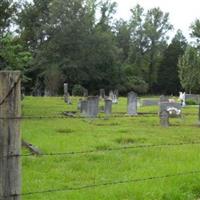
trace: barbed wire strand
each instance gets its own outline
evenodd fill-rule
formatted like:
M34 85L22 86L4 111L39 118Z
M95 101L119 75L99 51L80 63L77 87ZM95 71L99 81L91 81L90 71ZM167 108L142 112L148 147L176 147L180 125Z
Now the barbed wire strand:
M124 118L122 117L127 118L136 117L134 116L130 116L125 114L123 115L110 115L109 117L107 116L99 116L95 117L79 116L60 116L62 115L54 116L27 116L11 117L0 117L0 119L5 120L10 120L15 119L19 120L34 119L97 119L114 118ZM147 113L143 114L139 114L136 116L145 115L156 115L156 113L152 113L146 114Z
M174 174L169 174L161 176L155 176L143 178L134 179L124 180L119 180L111 182L107 182L94 184L90 184L76 187L69 187L57 189L52 189L41 191L37 191L29 192L25 193L9 195L12 196L28 196L40 194L60 192L74 191L78 191L83 190L96 188L100 187L104 187L109 186L122 184L135 183L148 181L169 178L177 177L186 176L197 174L200 174L200 170L194 170L196 171L182 172Z
M30 157L37 156L38 158L43 157L53 156L56 157L60 156L77 155L86 154L99 153L103 152L120 151L134 149L148 148L167 147L178 146L195 145L200 145L200 142L191 142L189 143L176 143L158 144L143 145L131 146L120 147L112 148L108 148L100 150L96 149L83 151L77 151L65 152L49 153L45 153L37 155L29 154L15 155L11 155L3 156L4 158L21 157Z
M1 120L32 120L49 119L84 119L88 120L99 119L104 119L121 118L131 118L139 116L144 116L145 114L145 117L149 116L149 117L157 115L158 117L158 113L141 113L143 114L139 113L141 114L131 116L124 114L126 115L118 115L102 116L93 117L89 118L91 117L81 116L58 116L60 115L56 116L27 116L11 117L0 117ZM195 116L197 115L195 114L189 114Z

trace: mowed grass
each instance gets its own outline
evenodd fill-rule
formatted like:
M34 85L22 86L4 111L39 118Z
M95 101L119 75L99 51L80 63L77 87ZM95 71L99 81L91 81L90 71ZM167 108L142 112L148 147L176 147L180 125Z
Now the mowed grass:
M43 193L23 196L23 200L134 200L196 200L200 199L200 174L195 174L137 182L109 185L84 189L80 190L64 191L68 188L82 187L82 186L127 180L141 179L200 170L200 145L165 146L161 147L126 149L119 151L105 151L108 149L144 145L174 143L185 143L200 142L200 128L198 125L198 107L187 107L183 109L183 117L180 119L170 119L171 126L165 129L159 126L159 117L155 113L159 111L157 106L139 108L139 112L147 112L152 114L144 115L140 115L133 117L110 117L109 121L102 118L90 120L82 118L53 119L30 119L22 120L22 135L24 139L38 147L45 153L77 152L81 151L96 150L92 153L57 156L42 156L22 157L23 187L23 193L36 192L52 190L62 190L57 192ZM47 98L31 97L26 97L23 103L23 116L60 116L61 112L66 111L77 111L77 106L78 98L73 98L73 105L66 105L61 97L51 97ZM113 106L113 114L126 113L126 98L120 98L119 104ZM29 153L24 148L22 154Z

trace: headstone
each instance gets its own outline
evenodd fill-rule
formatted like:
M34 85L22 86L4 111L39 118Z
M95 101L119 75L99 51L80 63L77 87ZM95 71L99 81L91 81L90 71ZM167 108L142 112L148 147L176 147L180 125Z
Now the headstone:
M113 104L117 104L118 102L118 98L116 94L111 90L109 93L109 98L112 102Z
M137 108L138 108L142 106L142 102L140 98L137 98Z
M162 102L164 103L160 103L160 113L164 111L167 111L169 113L169 117L180 117L181 115L181 111L182 107L180 103L174 103L166 102Z
M72 99L70 98L70 94L68 92L67 103L68 105L72 105Z
M136 93L132 91L133 92L128 93L128 115L137 115L137 94Z
M142 102L142 106L155 106L159 104L159 100L153 99L143 99Z
M69 96L68 89L68 84L66 83L64 83L64 100L67 104L68 102L68 94Z
M107 116L111 115L112 111L112 101L109 99L105 99L105 111L104 111Z
M185 92L183 93L184 92L179 92L179 99L181 102L182 107L185 107L186 105L186 96Z
M87 112L87 100L83 100L79 103L81 103L80 106L80 113L84 115L85 116Z
M99 110L99 97L93 96L95 97L88 97L87 100L87 117L93 118L97 117Z
M84 89L83 94L84 97L88 97L88 90L86 89Z
M168 102L169 101L168 97L167 97L163 95L161 95L160 98L160 103L164 102Z
M198 118L200 124L200 102L199 104L199 107Z
M114 96L115 94L118 99L119 96L119 90L117 89L114 90Z
M116 95L114 94L112 101L113 104L117 104L118 103L118 99Z
M114 96L114 92L111 90L109 93L109 99L113 100Z
M51 92L47 89L45 89L44 92L44 96L46 97L51 96L50 93Z
M160 119L160 125L163 127L169 127L169 115L168 111L164 110L162 110L159 115Z
M100 89L100 98L104 99L105 97L105 89Z
M79 99L77 107L78 111L79 110L81 109L81 105L82 99Z

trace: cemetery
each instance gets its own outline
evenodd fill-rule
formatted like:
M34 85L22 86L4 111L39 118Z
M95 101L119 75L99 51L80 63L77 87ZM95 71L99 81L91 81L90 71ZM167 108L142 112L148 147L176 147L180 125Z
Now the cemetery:
M0 159L1 163L1 171L0 180L12 185L19 192L14 195L19 199L36 199L40 200L67 199L115 199L116 194L120 198L129 197L137 199L175 199L177 195L182 199L188 199L188 195L195 198L199 194L195 188L199 188L200 172L198 168L199 164L200 138L200 104L194 105L187 105L187 98L198 101L198 95L190 95L180 92L180 97L160 95L162 96L147 97L139 95L132 90L126 96L120 96L117 90L112 90L107 93L104 89L99 89L99 95L93 96L88 95L89 91L84 90L82 96L71 96L68 89L69 83L63 83L63 96L53 97L44 96L39 97L27 96L21 97L20 72L1 71L0 76L0 97L0 134L2 138L0 148L4 158ZM12 174L8 179L4 179L4 174ZM22 141L19 137L20 125L21 129ZM22 191L20 192L20 180L22 180ZM15 180L15 182L7 182L7 180ZM13 196L8 193L8 197Z
M44 0L0 0L0 200L200 200L200 35L199 2L188 1L174 2L155 0Z
M98 97L70 97L72 104L65 103L65 98L59 97L26 97L23 101L23 115L32 117L22 121L22 135L23 139L30 142L38 147L46 156L22 157L23 175L23 190L25 193L31 188L35 191L45 191L49 188L55 190L58 188L63 188L63 192L42 194L35 194L26 196L22 199L115 199L116 194L119 197L130 196L136 199L152 199L156 198L161 199L170 198L174 199L178 193L181 199L187 199L188 195L194 196L198 195L195 190L199 183L200 175L190 176L171 177L158 180L151 180L143 182L131 183L126 184L126 180L131 180L175 174L180 171L185 172L191 171L199 166L199 153L200 147L197 142L200 142L199 129L199 106L189 106L181 107L179 103L169 103L166 97L162 103L163 97L156 97L160 105L137 106L137 93L131 92L125 97L118 97L118 104L112 103L111 99L105 97L105 100ZM112 184L108 187L99 187L92 189L76 191L67 188L99 184L116 181L117 180L125 181L125 184ZM181 109L181 116L171 118L167 108L172 108ZM62 111L75 112L75 117L70 117L62 118ZM102 103L105 107L105 113L98 112L98 107ZM23 154L29 154L29 149L23 148ZM64 153L59 156L50 156L51 153ZM42 120L37 119L37 116L46 116ZM76 108L82 98L80 109ZM148 99L141 97L140 95L140 99ZM52 115L56 117L51 119Z

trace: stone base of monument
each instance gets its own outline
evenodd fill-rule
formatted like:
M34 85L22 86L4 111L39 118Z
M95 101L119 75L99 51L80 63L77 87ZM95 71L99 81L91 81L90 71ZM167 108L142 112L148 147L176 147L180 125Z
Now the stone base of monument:
M177 109L178 108L170 107L172 108L168 108L167 111L169 113L169 117L172 118L181 118L182 114L181 116L181 110Z
M164 110L159 113L160 121L160 125L163 127L169 127L170 123L169 125L169 112L165 110Z
M62 114L67 117L75 117L77 112L73 112L72 110L72 112L66 111L65 110Z

